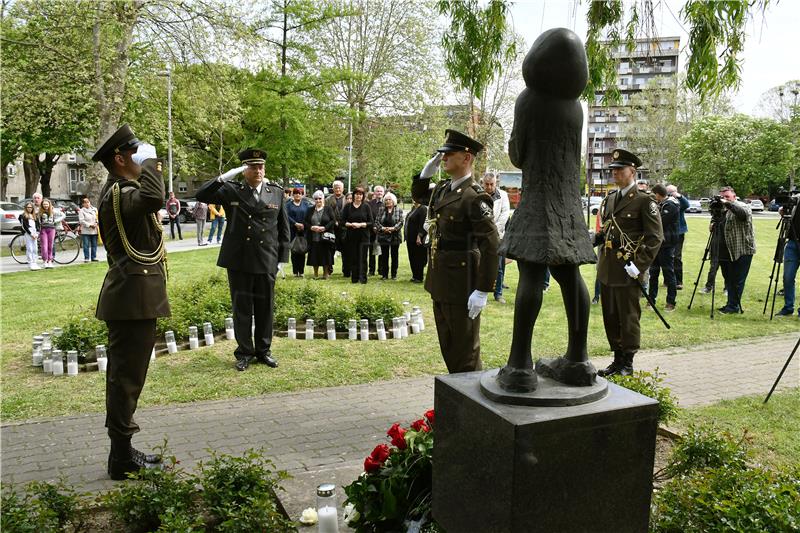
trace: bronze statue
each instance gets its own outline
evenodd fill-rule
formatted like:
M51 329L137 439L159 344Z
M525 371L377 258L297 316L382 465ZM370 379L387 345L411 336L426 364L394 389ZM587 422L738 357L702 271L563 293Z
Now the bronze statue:
M583 112L578 100L588 80L587 56L578 35L567 29L557 28L545 32L537 38L523 62L523 76L527 86L517 98L513 128L509 143L509 154L512 163L523 171L523 192L520 203L511 218L500 248L500 255L517 260L520 274L515 310L512 344L507 365L498 372L497 381L503 389L513 392L531 392L537 388L537 373L571 385L593 385L597 372L588 360L586 345L590 304L588 291L579 271L580 264L595 263L596 259L582 213L579 185ZM545 275L547 267L560 285L568 321L568 346L565 356L552 360L540 360L533 370L531 345L534 326L541 307Z

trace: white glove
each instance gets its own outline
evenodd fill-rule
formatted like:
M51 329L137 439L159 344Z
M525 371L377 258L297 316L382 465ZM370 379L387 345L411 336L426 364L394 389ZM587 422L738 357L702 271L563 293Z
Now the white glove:
M629 262L625 264L624 268L627 274L632 278L636 278L639 276L640 272L636 265L631 262Z
M286 264L286 263L279 262L277 265L277 270L279 271L276 273L281 275L282 279L285 279L286 274L285 274L284 270L283 270Z
M142 143L144 144L139 145L136 152L131 156L132 159L136 164L141 165L145 160L149 159L153 159L157 158L155 146L147 143Z
M436 173L439 166L443 157L443 153L437 152L426 164L420 174L420 178L425 179L431 178Z
M229 180L240 173L244 171L247 167L247 165L242 165L242 166L232 169L228 171L217 177L217 181L223 182Z
M480 313L487 303L488 293L478 290L474 290L470 296L467 305L469 318L474 320Z

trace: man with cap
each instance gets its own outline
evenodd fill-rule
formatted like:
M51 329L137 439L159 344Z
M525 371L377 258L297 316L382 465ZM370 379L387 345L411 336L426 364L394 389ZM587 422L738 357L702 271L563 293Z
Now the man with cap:
M485 307L489 293L493 292L498 266L498 233L494 222L492 198L472 180L473 166L478 153L484 149L482 144L462 133L447 129L445 143L414 179L412 185L412 196L428 206L429 237L430 243L429 264L424 287L431 294L440 347L449 373L466 372L481 369L480 350L480 312ZM442 180L431 190L430 182L440 165L450 178Z
M158 216L164 197L164 185L160 162L156 158L155 147L139 141L127 123L109 137L94 154L92 160L102 162L109 174L100 196L98 215L100 234L105 246L109 267L98 299L96 317L107 323L109 356L106 378L106 426L112 443L107 466L110 477L115 480L126 479L129 473L160 463L160 456L145 454L131 447L131 437L140 430L133 417L146 377L152 350L155 343L157 318L170 315L166 286L166 257L161 222Z
M607 368L598 372L600 376L629 375L633 372L633 359L640 346L640 323L641 309L639 304L640 284L657 254L663 240L663 233L658 205L650 194L639 190L635 178L637 169L642 163L636 155L622 149L615 149L609 167L618 189L608 194L601 204L599 213L604 223L594 243L601 245L598 261L597 277L600 282L604 325L609 344L614 354L614 360Z
M205 183L196 193L197 200L224 206L228 222L216 265L227 269L232 302L235 337L238 345L234 353L236 358L235 369L245 371L251 362L257 360L271 367L277 367L277 361L272 357L271 346L273 331L274 288L277 271L289 258L290 229L281 186L263 180L266 151L250 148L240 152L238 156L243 165ZM245 181L227 181L242 171ZM254 321L256 330L251 329Z

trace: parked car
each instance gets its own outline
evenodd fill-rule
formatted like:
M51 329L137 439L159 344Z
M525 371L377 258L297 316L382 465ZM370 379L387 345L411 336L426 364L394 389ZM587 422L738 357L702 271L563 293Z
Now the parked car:
M771 212L778 212L781 206L773 199L768 205L768 210Z
M590 211L592 215L596 215L598 213L600 205L602 202L603 198L599 196L591 196L589 199Z
M689 206L686 211L686 212L691 213L702 213L703 210L702 207L701 201L697 200L689 200Z
M764 211L764 205L762 201L758 199L754 199L749 201L749 204L752 212L760 212Z
M23 207L18 204L10 202L2 202L0 205L0 232L17 232L21 231L21 225L19 221L19 217L23 211Z

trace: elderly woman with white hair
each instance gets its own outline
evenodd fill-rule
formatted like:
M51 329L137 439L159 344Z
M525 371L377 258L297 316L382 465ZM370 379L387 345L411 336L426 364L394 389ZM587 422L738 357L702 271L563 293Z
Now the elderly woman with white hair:
M335 244L335 225L336 219L333 211L330 207L325 205L325 198L323 192L318 190L312 194L314 206L306 211L304 221L305 234L308 245L307 265L313 267L314 273L314 279L318 279L319 268L322 267L324 280L329 278L333 255L332 250Z
M391 279L395 280L397 276L398 264L398 250L402 241L403 211L397 204L397 197L391 193L386 193L383 198L383 205L376 216L375 223L378 242L381 248L379 259L378 270L383 280L388 279L391 270Z

